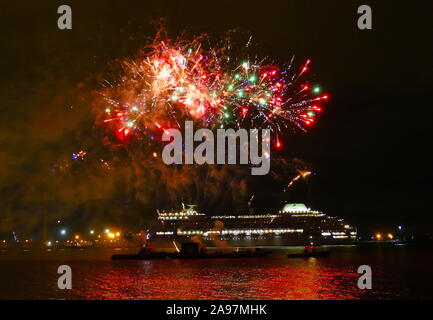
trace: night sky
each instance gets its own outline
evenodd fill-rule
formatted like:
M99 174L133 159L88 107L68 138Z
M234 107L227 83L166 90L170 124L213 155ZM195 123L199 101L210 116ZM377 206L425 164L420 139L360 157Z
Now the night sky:
M12 229L35 230L40 224L41 212L48 212L49 216L87 222L104 219L104 212L110 212L107 218L116 223L137 224L136 215L127 215L124 211L144 212L146 207L127 199L129 195L110 196L112 189L105 189L104 177L87 178L85 169L75 181L49 180L50 168L59 158L80 150L80 140L88 135L85 128L93 128L94 118L88 105L88 98L97 87L97 78L106 71L110 61L134 55L155 33L153 21L163 18L169 35L176 36L185 29L192 33L219 35L234 27L251 34L262 54L283 62L294 54L301 60L312 58L312 78L321 84L332 98L319 122L308 132L294 132L285 137L283 154L289 158L299 158L308 163L316 174L286 195L286 200L291 202L304 201L312 207L347 219L360 227L360 232L381 227L394 228L400 224L426 230L433 225L432 195L431 136L432 103L430 98L432 79L431 3L427 1L270 1L70 1L13 1L1 3L0 18L1 41L0 48L1 91L0 130L2 147L0 151L0 233L8 233ZM57 7L63 4L71 5L73 12L73 29L66 31L57 30ZM356 25L358 5L369 4L373 11L373 30L359 30ZM102 199L108 202L92 216L94 207L88 204ZM268 204L265 196L258 196L257 206L263 208ZM126 189L121 180L107 183L121 190ZM276 187L270 182L262 187L262 195ZM62 196L51 197L52 190L63 189ZM85 145L90 148L92 143L86 140Z

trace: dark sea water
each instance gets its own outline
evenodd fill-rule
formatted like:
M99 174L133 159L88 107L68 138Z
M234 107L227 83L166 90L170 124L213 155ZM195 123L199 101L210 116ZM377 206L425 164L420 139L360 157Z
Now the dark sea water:
M433 252L432 248L409 245L394 245L373 245L333 247L333 252L329 257L307 258L286 258L285 253L294 248L281 248L268 257L243 259L163 260L139 261L110 261L110 254L128 252L124 249L69 249L35 250L25 251L21 250L0 250L0 299L433 299ZM57 285L57 267L63 264L69 265L72 269L72 290L58 290ZM371 290L360 290L357 286L357 268L361 265L370 265L373 273Z

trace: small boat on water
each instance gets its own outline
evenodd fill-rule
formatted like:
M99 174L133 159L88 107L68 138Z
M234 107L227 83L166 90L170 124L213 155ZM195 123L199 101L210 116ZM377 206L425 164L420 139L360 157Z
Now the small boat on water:
M174 252L168 253L163 251L161 252L155 252L151 247L144 245L138 254L115 254L110 258L113 260L142 260L165 259L194 259L227 258L260 258L269 254L271 252L259 249L242 251L224 252L207 253L204 248L200 248L198 243L190 242L180 244L182 249L178 252Z
M148 253L144 254L137 253L139 254L116 254L112 255L111 259L114 260L146 260L161 259L165 259L168 255L164 252L156 252L152 253Z
M185 254L181 252L172 253L168 253L167 256L172 259L198 259L221 258L259 258L267 256L271 252L260 250L256 250L254 251L243 251L223 252L207 253L189 254Z
M304 248L304 252L296 253L291 253L287 254L287 257L290 258L309 257L315 257L328 256L331 254L331 250L327 249L318 249L317 247L313 246L307 246Z
M160 259L164 259L167 257L167 253L163 251L161 252L155 252L152 247L145 245L143 245L139 252L136 254L115 254L111 256L112 261L113 260L147 260Z

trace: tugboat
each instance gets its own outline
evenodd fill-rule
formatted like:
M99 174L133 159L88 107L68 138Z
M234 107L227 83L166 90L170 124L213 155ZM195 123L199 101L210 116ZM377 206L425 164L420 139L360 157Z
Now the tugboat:
M111 257L112 260L140 260L163 259L169 258L172 259L197 259L220 258L256 258L263 257L269 254L271 252L259 249L251 250L245 250L241 251L237 250L232 252L223 252L207 253L205 247L200 247L200 244L196 242L182 242L180 252L168 253L163 251L159 252L155 252L152 247L148 245L144 245L138 254L116 254Z
M166 252L162 251L163 252L157 252L153 251L153 247L149 246L151 245L143 244L139 252L136 254L116 254L112 255L111 259L114 260L142 260L161 259L165 259L167 256Z
M254 250L236 250L232 252L223 252L207 253L205 247L201 247L199 243L193 242L185 242L181 244L181 248L180 252L170 253L167 254L168 257L174 259L197 259L220 258L258 258L267 256L271 252L257 248Z
M290 258L309 257L314 257L327 256L331 254L331 250L327 249L318 249L318 247L313 245L309 245L304 247L304 252L300 253L291 253L287 254L287 257Z

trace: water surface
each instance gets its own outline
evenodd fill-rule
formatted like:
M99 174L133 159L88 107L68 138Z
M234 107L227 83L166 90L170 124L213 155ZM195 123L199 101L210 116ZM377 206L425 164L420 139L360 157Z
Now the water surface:
M433 286L433 251L429 248L424 248L406 245L335 246L332 254L328 257L288 259L284 254L294 248L282 248L266 258L230 259L123 261L110 261L111 254L125 252L125 250L101 249L27 250L0 250L0 299L420 299L433 298L430 288ZM59 290L57 286L57 267L65 263L73 269L73 290ZM357 286L357 267L365 264L371 266L373 273L373 290L360 290Z

